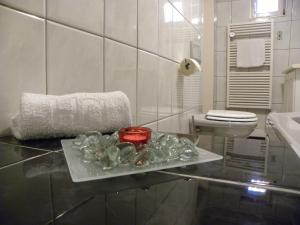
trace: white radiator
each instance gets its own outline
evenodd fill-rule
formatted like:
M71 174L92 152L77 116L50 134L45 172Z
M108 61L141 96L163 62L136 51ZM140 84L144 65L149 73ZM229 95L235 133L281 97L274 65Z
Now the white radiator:
M233 24L228 25L227 63L227 108L248 108L267 109L271 109L272 89L273 48L273 21L267 21L265 22L256 22ZM265 40L265 61L263 66L254 68L238 68L236 63L237 61L237 39L250 39L252 38L261 38Z

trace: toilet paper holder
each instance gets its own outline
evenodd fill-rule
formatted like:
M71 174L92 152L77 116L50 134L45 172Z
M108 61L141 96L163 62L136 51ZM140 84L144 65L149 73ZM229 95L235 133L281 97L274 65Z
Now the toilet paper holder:
M179 69L178 71L179 75L189 76L197 72L201 71L201 66L197 60L195 59L190 58L186 58L182 60L180 64Z

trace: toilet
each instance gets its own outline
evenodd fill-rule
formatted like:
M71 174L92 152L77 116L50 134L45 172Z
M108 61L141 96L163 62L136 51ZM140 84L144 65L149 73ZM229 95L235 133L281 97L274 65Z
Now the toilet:
M217 136L234 137L247 137L253 132L257 125L257 118L256 114L248 112L239 111L223 110L211 110L204 114L196 114L192 116L192 120L191 124L194 132L211 133Z

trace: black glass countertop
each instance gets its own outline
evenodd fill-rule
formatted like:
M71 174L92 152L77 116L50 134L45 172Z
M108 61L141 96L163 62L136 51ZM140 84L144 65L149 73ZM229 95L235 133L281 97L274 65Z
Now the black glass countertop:
M183 225L187 224L222 225L276 224L289 225L300 224L300 196L297 192L298 188L298 162L291 151L285 146L269 150L266 162L267 168L261 166L261 155L255 158L251 154L255 166L251 169L251 164L238 163L228 164L228 149L224 148L226 140L207 136L203 136L199 142L199 146L225 156L224 160L199 165L182 169L175 169L130 176L78 183L72 183L61 147L59 139L52 140L18 141L12 137L0 137L0 224L88 224L123 225L142 224ZM263 184L256 187L251 186L251 180L269 181L268 185ZM247 155L240 160L250 160ZM291 158L295 159L289 163L285 162ZM274 161L279 165L275 168ZM260 161L259 166L255 160Z
M228 138L206 135L194 136L196 137L188 136L195 141L198 137L198 146L223 156L222 160L197 165L192 167L188 170L184 170L178 168L162 171L160 173L168 174L223 183L228 183L233 185L261 187L271 190L275 190L280 191L300 194L300 159L297 155L286 143L282 142L278 143L268 142L268 139L257 137L249 137L248 139Z

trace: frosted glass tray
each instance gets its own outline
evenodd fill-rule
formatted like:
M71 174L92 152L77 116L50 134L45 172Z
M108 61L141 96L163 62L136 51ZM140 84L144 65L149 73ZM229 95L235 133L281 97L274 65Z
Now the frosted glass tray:
M221 160L223 157L217 154L198 148L199 156L193 160L187 162L177 161L166 162L162 163L139 168L137 167L118 167L108 171L104 171L98 166L93 163L83 163L81 160L81 154L79 151L72 149L72 139L68 139L61 141L63 149L68 166L73 182L79 182L95 180L115 177L135 174L166 169L191 165L209 162L219 160Z

